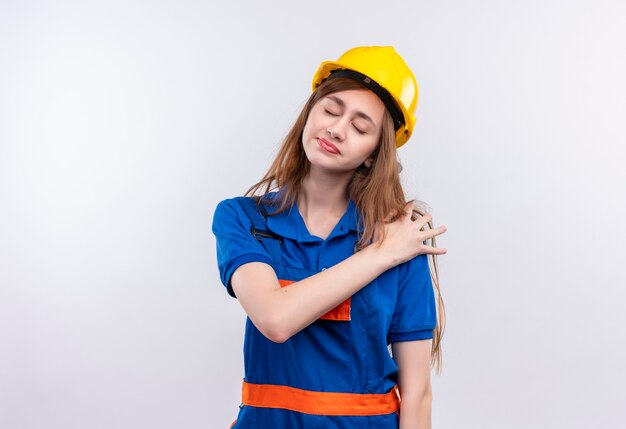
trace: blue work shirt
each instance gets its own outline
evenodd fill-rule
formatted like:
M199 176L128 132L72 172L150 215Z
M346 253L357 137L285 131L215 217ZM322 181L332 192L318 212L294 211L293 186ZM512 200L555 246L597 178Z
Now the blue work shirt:
M321 318L281 344L270 341L247 318L244 345L245 381L251 383L281 385L321 392L370 393L388 393L397 383L398 368L387 349L390 343L432 338L436 322L436 308L430 274L426 255L420 255L383 273L341 305L350 317ZM238 267L248 262L262 262L272 266L281 282L299 281L339 263L352 255L358 240L359 213L351 199L346 211L326 240L310 234L295 204L283 213L267 216L267 229L280 237L280 263L276 262L267 250L251 233L252 222L235 198L219 202L213 218L213 232L216 237L218 266L221 278L230 295L235 296L230 283L231 276ZM305 414L287 410L242 406L234 429L263 428L352 428L374 427L384 429L398 427L398 414L370 416L326 416ZM274 208L266 206L270 213ZM273 193L265 198L277 196Z

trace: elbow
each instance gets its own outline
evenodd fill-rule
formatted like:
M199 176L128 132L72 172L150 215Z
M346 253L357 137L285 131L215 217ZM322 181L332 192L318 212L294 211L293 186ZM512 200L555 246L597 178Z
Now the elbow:
M432 388L431 390L430 385L427 390L424 393L422 399L423 403L430 405L432 404L433 397L432 392Z
M260 332L269 340L277 344L281 344L287 341L292 335L287 326L279 320L279 318L275 316L271 317L265 318L254 324Z
M433 397L432 392L432 388L430 383L428 383L424 388L421 393L421 399L422 403L427 404L431 404L432 402Z
M279 330L267 329L269 330L261 331L266 338L275 343L280 344L281 344L287 341L290 337L288 334L280 330Z
M422 388L408 391L401 391L401 397L403 402L405 401L412 404L424 406L429 406L432 402L433 397L432 394L432 389L430 383Z

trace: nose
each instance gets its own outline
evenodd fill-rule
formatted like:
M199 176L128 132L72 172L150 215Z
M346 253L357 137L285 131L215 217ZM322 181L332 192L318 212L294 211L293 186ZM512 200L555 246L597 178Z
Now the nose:
M345 127L349 125L348 118L344 117L339 118L335 121L327 128L327 132L331 138L340 141L344 140L346 131Z

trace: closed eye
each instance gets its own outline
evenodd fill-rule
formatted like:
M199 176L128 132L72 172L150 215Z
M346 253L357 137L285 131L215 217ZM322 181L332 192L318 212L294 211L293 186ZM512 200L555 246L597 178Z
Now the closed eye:
M337 113L335 113L326 109L323 110L328 114L332 116L339 116L339 114Z
M360 134L366 134L366 131L364 131L360 129L354 125L353 124L354 129Z

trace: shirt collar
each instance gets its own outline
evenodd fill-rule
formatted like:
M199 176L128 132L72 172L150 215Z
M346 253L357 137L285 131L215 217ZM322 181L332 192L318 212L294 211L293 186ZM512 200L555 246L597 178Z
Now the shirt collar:
M275 215L267 215L267 227L273 232L281 236L295 240L299 242L315 242L324 241L319 237L311 235L308 231L305 223L297 207L296 202L288 209ZM352 231L359 231L358 225L359 221L359 214L354 201L350 199L346 210L327 239L348 234ZM271 207L266 206L268 213L271 213Z

